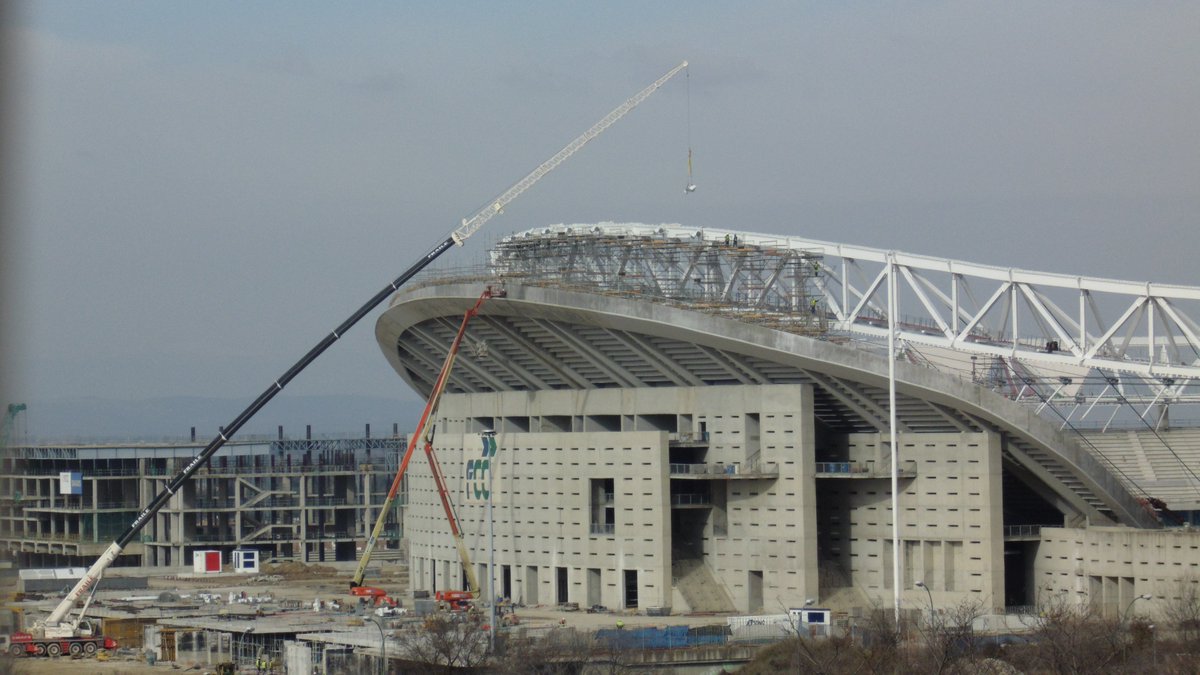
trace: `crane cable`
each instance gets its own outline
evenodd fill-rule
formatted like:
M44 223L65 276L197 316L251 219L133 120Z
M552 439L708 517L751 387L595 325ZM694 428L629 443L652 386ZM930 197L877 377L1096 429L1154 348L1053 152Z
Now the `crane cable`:
M685 68L686 112L686 137L688 149L688 176L685 188L685 194L691 193L695 191L697 187L693 180L693 153L691 139L690 93L690 68Z

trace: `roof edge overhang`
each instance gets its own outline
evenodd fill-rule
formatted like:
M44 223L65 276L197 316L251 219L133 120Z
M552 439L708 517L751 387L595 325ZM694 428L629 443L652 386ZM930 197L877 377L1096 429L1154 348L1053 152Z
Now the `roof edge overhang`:
M410 327L437 317L456 321L472 306L486 284L506 285L507 298L489 302L480 309L482 315L534 317L571 324L583 324L683 340L878 387L888 387L888 363L882 356L830 342L777 330L699 311L624 297L508 283L493 278L468 281L447 281L410 287L396 294L376 323L376 339L390 365L416 391L422 390L409 376L396 348L400 336ZM1112 511L1119 523L1139 527L1159 527L1159 523L1108 469L1051 423L1028 408L977 385L912 363L895 363L897 392L950 407L991 425L1002 434L1020 440L1048 454ZM1112 519L1051 476L1042 474L1059 494L1095 523L1112 523Z

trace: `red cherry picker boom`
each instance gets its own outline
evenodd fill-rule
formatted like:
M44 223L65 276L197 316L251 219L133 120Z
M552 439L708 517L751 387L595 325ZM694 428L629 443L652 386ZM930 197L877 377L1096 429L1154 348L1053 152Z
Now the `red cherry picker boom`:
M105 550L50 614L35 624L30 632L36 637L49 634L56 636L81 634L86 622L82 613L73 618L67 618L79 600L99 583L101 577L138 533L211 457L294 378L367 314L453 246L460 246L511 202L646 99L687 66L684 61L622 104L471 217L463 219L461 224L408 269L382 289L321 340L279 378L270 384L256 399L221 430L216 437L173 478L135 518L125 531Z
M350 583L350 593L355 596L376 598L377 602L391 600L380 588L362 585L368 564L402 484L407 468L418 443L422 443L444 509L456 544L471 597L477 597L479 588L452 504L449 499L443 476L433 450L433 439L436 423L432 421L451 372L469 323L487 299L505 296L505 291L488 286L471 308L466 311L461 324L450 346L416 429L412 435L378 516L374 527L364 546L355 574Z

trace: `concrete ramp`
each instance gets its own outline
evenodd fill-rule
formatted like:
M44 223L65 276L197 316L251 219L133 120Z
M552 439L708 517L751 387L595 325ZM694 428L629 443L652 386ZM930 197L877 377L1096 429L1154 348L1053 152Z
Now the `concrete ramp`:
M672 560L672 584L681 595L693 613L734 613L736 609L728 593L703 560L695 558L683 558Z

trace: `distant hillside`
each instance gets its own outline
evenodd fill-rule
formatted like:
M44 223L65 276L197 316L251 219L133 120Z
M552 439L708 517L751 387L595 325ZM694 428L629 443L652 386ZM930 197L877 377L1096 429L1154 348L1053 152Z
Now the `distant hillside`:
M18 417L12 436L13 444L88 441L153 441L187 439L193 426L198 439L209 440L252 401L221 398L167 397L135 401L83 398L28 402L28 409ZM403 434L414 428L424 406L423 402L364 396L288 396L280 394L238 432L238 436L276 436L278 427L282 424L286 438L304 438L306 425L312 425L313 437L347 436L360 437L369 423L372 437L390 436L396 423Z

